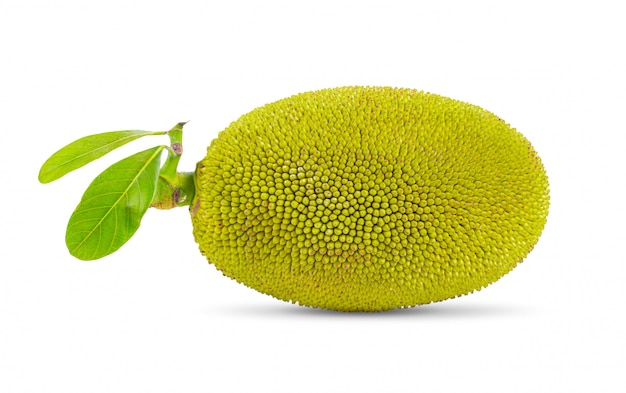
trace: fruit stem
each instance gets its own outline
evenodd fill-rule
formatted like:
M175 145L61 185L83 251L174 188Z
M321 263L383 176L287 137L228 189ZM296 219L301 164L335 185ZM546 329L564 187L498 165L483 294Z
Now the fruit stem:
M170 146L167 147L168 155L166 160L160 170L156 191L151 206L160 209L171 209L177 207L190 205L195 192L194 174L191 172L185 172L181 173L177 172L177 167L183 152L182 137L183 136L182 129L186 122L180 122L170 130L167 133L170 139Z

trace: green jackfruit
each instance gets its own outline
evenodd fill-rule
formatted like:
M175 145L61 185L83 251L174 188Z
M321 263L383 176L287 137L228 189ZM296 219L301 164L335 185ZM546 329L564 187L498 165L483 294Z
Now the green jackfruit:
M518 132L495 115L476 106L416 90L379 87L343 87L303 93L255 109L228 126L208 147L206 157L198 164L195 176L195 194L190 206L194 236L203 255L224 274L260 292L302 305L345 311L377 311L426 304L474 292L501 278L523 260L535 245L545 225L549 206L549 183L541 161L531 144Z

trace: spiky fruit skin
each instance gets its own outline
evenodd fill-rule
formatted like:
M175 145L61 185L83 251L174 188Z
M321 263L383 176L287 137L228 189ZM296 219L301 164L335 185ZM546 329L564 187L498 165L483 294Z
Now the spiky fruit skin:
M303 305L345 311L379 311L439 301L476 291L500 278L520 263L535 245L545 225L549 202L548 180L541 161L530 143L501 119L477 106L414 90L379 87L343 87L304 93L257 108L231 124L214 139L196 170L196 193L191 209L195 238L204 256L226 275L265 294Z

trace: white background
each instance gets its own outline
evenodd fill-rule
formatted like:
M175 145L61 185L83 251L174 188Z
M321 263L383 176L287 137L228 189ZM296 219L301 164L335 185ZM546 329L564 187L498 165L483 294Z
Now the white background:
M2 130L0 266L0 392L31 392L626 392L625 286L625 185L626 70L623 11L618 1L276 1L50 1L0 0L0 126ZM188 119L181 169L192 170L217 132L254 107L303 91L353 84L411 87L478 104L508 121L531 141L543 159L551 181L551 210L544 234L525 262L500 281L470 296L413 309L373 314L347 314L302 308L272 299L222 276L196 251L187 210L149 211L135 237L115 255L89 264L70 258L64 246L65 223L91 178L117 159L165 140L141 140L50 185L37 183L38 167L54 150L86 134L121 129L163 130Z

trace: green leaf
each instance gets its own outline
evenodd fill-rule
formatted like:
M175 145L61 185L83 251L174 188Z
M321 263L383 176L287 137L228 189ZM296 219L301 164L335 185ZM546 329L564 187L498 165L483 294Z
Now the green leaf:
M122 131L114 131L91 135L77 140L60 149L49 158L41 167L38 178L41 183L49 183L82 166L103 156L109 152L117 148L146 135L161 135L166 133L162 131L152 132L148 131L132 130L124 130Z
M90 184L69 221L66 233L66 244L70 253L77 258L83 260L91 260L98 259L114 252L129 240L139 227L141 219L151 203L154 196L159 175L161 153L166 146L158 146L135 154L119 161L105 170Z

